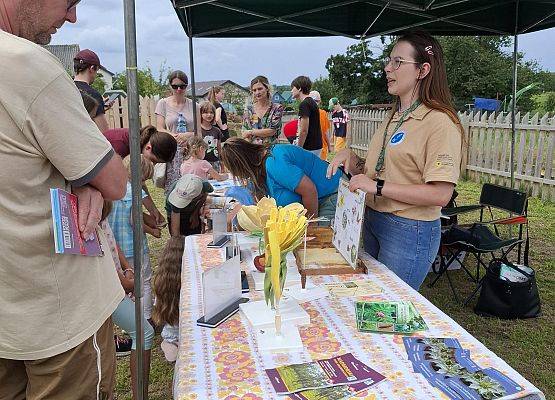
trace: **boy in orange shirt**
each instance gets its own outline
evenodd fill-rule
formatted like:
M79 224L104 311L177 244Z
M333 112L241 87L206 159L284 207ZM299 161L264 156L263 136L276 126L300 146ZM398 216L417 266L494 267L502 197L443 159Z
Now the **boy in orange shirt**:
M319 110L320 122L320 126L322 134L322 147L320 159L327 160L328 153L331 151L331 141L329 137L330 123L327 112L320 108ZM318 106L320 107L321 101L321 97L319 91L311 91L309 94L310 97L314 99Z

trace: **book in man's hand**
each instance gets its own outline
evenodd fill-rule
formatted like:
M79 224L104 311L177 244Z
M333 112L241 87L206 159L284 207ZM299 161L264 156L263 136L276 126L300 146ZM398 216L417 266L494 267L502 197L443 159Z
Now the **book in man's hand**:
M68 254L90 256L101 256L103 253L97 231L95 230L90 238L85 241L80 234L78 223L78 201L77 196L61 189L50 189L55 248L55 252L59 254Z

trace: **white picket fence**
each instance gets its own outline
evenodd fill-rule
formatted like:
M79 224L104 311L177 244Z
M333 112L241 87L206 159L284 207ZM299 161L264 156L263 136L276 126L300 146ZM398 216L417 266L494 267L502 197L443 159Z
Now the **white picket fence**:
M487 182L510 186L511 114L492 114L476 112L477 113L458 113L465 131L465 147L463 151L462 173L469 179L481 183ZM555 201L555 169L553 156L555 147L555 117L517 113L516 115L515 164L514 174L516 187L544 200ZM349 113L350 117L350 147L360 156L365 157L370 139L386 116L388 111L377 110L351 109ZM296 118L294 114L284 115L284 122Z

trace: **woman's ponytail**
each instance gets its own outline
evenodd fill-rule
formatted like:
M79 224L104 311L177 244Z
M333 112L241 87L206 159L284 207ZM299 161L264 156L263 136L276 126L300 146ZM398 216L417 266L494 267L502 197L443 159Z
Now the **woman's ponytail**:
M149 142L151 138L154 134L158 133L158 131L155 127L151 125L147 125L140 130L140 145L141 151L142 151L145 145Z

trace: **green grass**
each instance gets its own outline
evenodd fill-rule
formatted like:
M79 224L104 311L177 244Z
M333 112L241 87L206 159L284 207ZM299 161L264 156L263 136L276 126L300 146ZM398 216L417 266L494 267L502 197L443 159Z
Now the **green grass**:
M430 289L424 284L421 289L422 294L536 386L543 391L548 399L555 396L555 327L555 204L532 198L529 205L530 233L531 241L530 264L536 271L542 304L543 315L536 319L507 321L491 318L483 318L474 314L471 307L465 307L455 302L446 278L440 279L435 287ZM149 399L154 400L166 400L172 398L172 388L173 366L167 363L159 349L160 337L156 336L151 365ZM131 399L128 357L118 359L117 374L116 399ZM473 204L478 201L481 186L476 183L465 181L458 185L459 196L457 200L459 205ZM161 239L149 238L152 266L156 267L158 257L168 237L166 229ZM459 271L452 272L460 296L471 293L472 286L465 275ZM163 209L163 190L149 187L152 196L159 209ZM477 214L465 216L464 222L469 222L477 218ZM429 275L428 280L434 276Z

